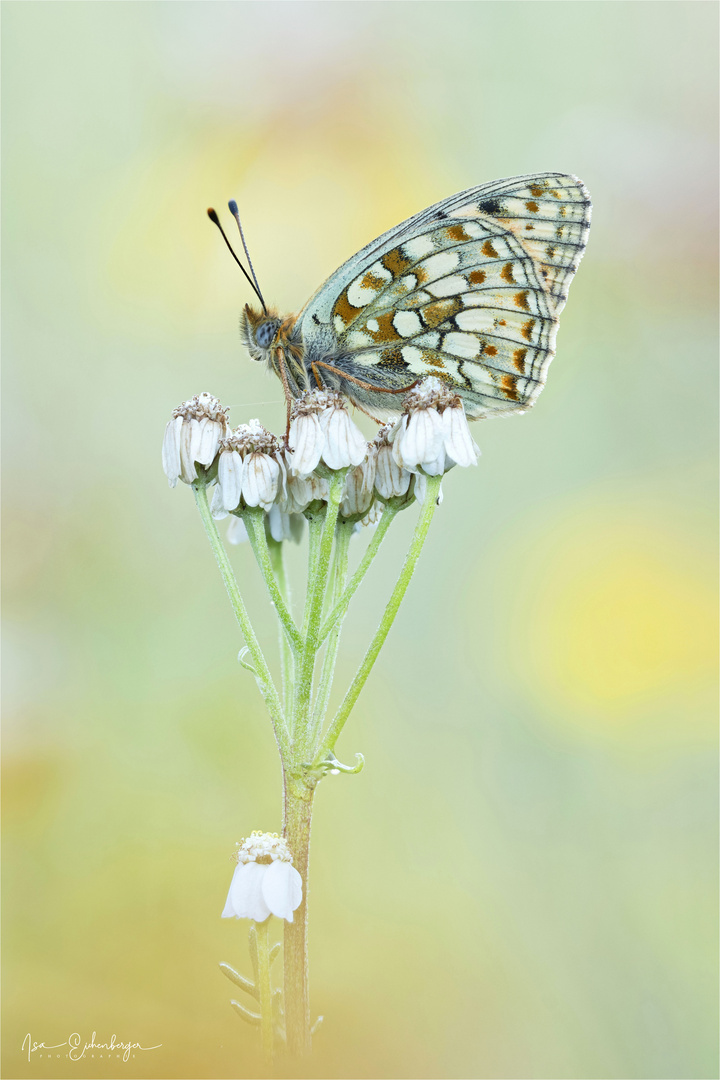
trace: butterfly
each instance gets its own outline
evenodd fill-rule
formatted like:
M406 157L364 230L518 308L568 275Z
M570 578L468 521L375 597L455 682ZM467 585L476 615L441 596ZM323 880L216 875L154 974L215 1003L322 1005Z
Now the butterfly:
M539 173L495 181L460 192L418 213L372 241L335 271L297 314L284 317L266 307L250 264L262 311L246 305L241 318L241 335L251 357L268 365L282 381L288 405L312 387L337 389L377 420L398 409L397 400L423 378L434 375L461 397L470 420L524 411L536 402L554 354L559 315L587 243L591 213L590 197L582 182L571 174ZM230 207L242 232L235 202ZM214 211L207 212L220 228Z

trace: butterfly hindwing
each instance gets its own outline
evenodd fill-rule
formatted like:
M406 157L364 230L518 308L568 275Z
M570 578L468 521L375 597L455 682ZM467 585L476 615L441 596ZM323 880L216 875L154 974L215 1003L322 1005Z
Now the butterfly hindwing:
M382 413L398 408L384 388L400 389L433 373L458 391L471 418L528 409L541 391L553 352L558 318L587 238L590 203L582 184L573 177L544 174L496 182L456 195L419 214L386 233L349 260L321 287L300 315L307 367L320 360L349 377L338 381L343 391L360 404Z

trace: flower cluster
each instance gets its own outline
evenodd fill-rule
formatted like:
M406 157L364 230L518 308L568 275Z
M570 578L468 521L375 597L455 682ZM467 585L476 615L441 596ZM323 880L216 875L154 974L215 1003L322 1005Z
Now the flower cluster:
M260 507L266 514L266 528L274 540L299 539L303 514L328 500L330 474L336 470L347 470L339 519L368 525L377 521L385 504L392 499L399 508L424 497L425 477L442 475L455 465L468 466L477 463L479 451L470 434L461 398L433 376L420 382L404 399L402 415L383 426L370 444L348 414L346 399L338 391L308 391L293 406L287 443L276 438L255 419L229 431L226 410L210 394L201 394L176 409L167 427L163 449L163 464L171 486L181 479L188 484L198 479L197 465L204 466L206 482L215 485L211 509L216 518L234 515L227 538L236 543L247 537L240 517L245 509Z
M163 467L171 487L175 487L179 478L189 485L198 479L196 463L208 468L216 457L220 443L228 430L227 410L221 404L218 399L207 393L201 393L175 409L166 427L162 453Z
M293 922L293 914L302 901L302 878L292 864L292 857L285 840L277 834L263 833L256 831L239 844L235 857L237 862L222 917L227 918L249 918L257 922L263 922L272 914L289 922Z

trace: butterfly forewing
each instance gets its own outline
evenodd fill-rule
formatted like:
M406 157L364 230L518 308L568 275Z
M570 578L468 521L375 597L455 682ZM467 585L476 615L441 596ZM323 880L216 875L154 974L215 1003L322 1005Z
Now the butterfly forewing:
M407 387L420 377L434 374L459 391L472 418L529 408L543 387L546 369L553 355L558 313L583 250L589 223L589 199L581 183L573 177L544 174L498 182L458 194L419 214L374 241L340 268L321 288L301 314L307 366L324 359L356 381L341 386L350 397L383 413L395 406L382 389Z

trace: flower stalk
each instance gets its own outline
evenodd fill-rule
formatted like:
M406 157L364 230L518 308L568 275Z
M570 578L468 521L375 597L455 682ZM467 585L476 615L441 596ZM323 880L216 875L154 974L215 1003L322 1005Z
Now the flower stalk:
M264 1055L269 1061L284 1040L290 1056L301 1057L310 1051L312 1035L308 971L308 878L313 801L318 783L327 775L358 774L365 760L357 753L355 766L344 765L334 756L336 743L389 633L416 566L437 507L443 474L456 464L474 464L478 458L458 399L433 378L408 394L403 417L384 427L370 446L349 417L341 394L315 391L298 399L291 422L289 445L277 439L256 421L229 431L226 411L212 395L202 394L176 409L166 431L162 460L172 487L180 480L192 486L200 516L246 646L237 658L255 677L273 725L283 771L283 834L254 833L241 844L223 916L251 919L249 940L254 982L222 963L223 973L257 1002L259 1013L234 1000L235 1013L259 1028ZM397 515L417 501L421 507L409 549L374 636L331 721L327 723L342 626L353 600ZM278 621L280 693L252 624L215 520L232 515L231 543L246 533ZM305 518L308 525L308 570L302 623L293 619L283 548ZM271 962L279 946L269 947L269 922L273 916L283 921L283 987L272 989ZM355 571L348 577L353 534L371 522L377 526Z

